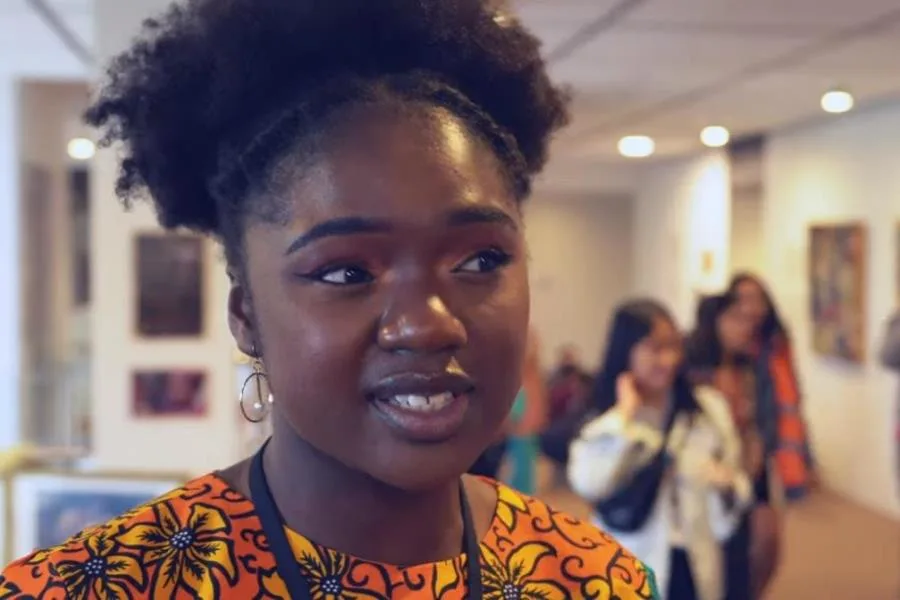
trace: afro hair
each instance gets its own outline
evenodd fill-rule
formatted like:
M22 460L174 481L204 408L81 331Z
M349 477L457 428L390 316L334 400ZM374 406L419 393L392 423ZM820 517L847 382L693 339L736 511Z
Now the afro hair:
M394 95L442 104L470 123L474 131L490 141L515 182L520 198L527 195L532 178L543 168L551 135L567 122L567 95L551 83L539 51L539 43L517 20L500 16L483 0L185 0L155 19L148 20L134 46L113 60L100 94L85 116L88 123L104 131L104 144L121 143L123 151L116 192L126 204L148 191L163 227L184 227L223 238L231 260L238 219L244 214L248 188L261 182L285 151L341 105L378 95L378 89L389 89Z

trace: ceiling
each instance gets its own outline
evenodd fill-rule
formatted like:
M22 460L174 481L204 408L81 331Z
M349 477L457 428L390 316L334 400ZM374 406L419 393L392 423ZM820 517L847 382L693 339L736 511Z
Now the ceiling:
M892 0L574 0L512 0L511 7L542 40L553 77L574 89L574 121L554 148L554 161L619 161L615 144L622 135L643 134L655 138L658 158L700 150L699 131L712 123L726 126L737 136L761 133L808 120L828 117L819 108L821 93L836 85L853 92L859 106L900 96L900 4Z
M0 71L7 71L24 77L46 79L83 80L88 77L89 65L78 53L83 49L90 51L93 36L93 0L0 0ZM53 25L37 7L46 6L67 32L71 39L66 39L53 29Z
M623 187L628 187L627 165L643 162L619 158L615 143L625 134L651 135L658 145L655 160L700 150L699 131L708 124L726 125L736 137L779 129L799 122L828 118L819 107L819 96L830 87L840 86L854 93L859 106L900 97L900 4L893 0L560 0L506 0L513 10L542 40L553 78L572 87L574 123L556 141L549 171L557 179L577 173L581 180L608 179L610 165ZM9 60L26 76L87 77L90 68L34 9L34 2L52 7L73 37L90 51L93 34L93 0L0 0L0 64ZM585 168L591 164L596 169L587 175Z

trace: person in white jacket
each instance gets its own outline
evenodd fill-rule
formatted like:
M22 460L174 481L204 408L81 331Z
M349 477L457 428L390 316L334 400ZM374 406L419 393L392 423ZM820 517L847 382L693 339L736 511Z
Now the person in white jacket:
M654 300L631 301L618 309L613 320L603 368L597 379L592 400L600 415L587 423L571 445L567 475L574 491L594 506L625 489L665 446L665 469L645 520L627 532L610 527L599 510L594 515L595 522L615 536L628 549L655 570L664 600L725 600L727 585L724 546L753 500L752 482L741 467L741 448L726 401L712 388L692 388L683 370L683 339L667 310ZM675 411L671 420L666 418L669 410Z

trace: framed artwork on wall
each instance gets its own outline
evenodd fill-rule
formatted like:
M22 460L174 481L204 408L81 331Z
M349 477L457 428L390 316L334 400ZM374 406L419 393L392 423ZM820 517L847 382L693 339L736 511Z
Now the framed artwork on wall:
M190 235L153 233L140 235L136 240L137 283L137 333L143 337L188 337L201 335L204 327L204 283L205 279L204 256L204 240L198 236Z
M813 349L820 355L844 360L854 363L862 363L865 359L865 345L867 233L865 226L859 223L814 226L810 228L808 268Z
M160 477L92 474L34 473L22 472L11 478L11 555L23 556L36 549L59 544L88 527L106 522L183 484L183 478L164 476Z
M208 407L207 377L205 371L195 370L172 369L174 370L156 370L138 371L132 374L132 414L141 417L181 417L202 416L206 414Z
M895 261L894 268L895 308L900 309L900 222L898 222L895 227Z

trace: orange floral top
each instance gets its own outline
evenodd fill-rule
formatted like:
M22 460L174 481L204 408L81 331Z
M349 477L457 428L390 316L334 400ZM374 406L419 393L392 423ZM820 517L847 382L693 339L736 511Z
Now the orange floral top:
M7 567L0 579L0 600L35 598L46 600L119 599L288 599L252 502L214 475L208 475L101 526L85 531L59 546L31 554ZM608 536L589 525L498 484L498 503L489 533L481 540L482 572L485 599L500 600L507 598L537 599L590 598L632 600L658 598L652 573ZM294 532L288 532L291 545L316 600L426 598L458 600L465 598L465 557L404 568L365 561L319 546Z

